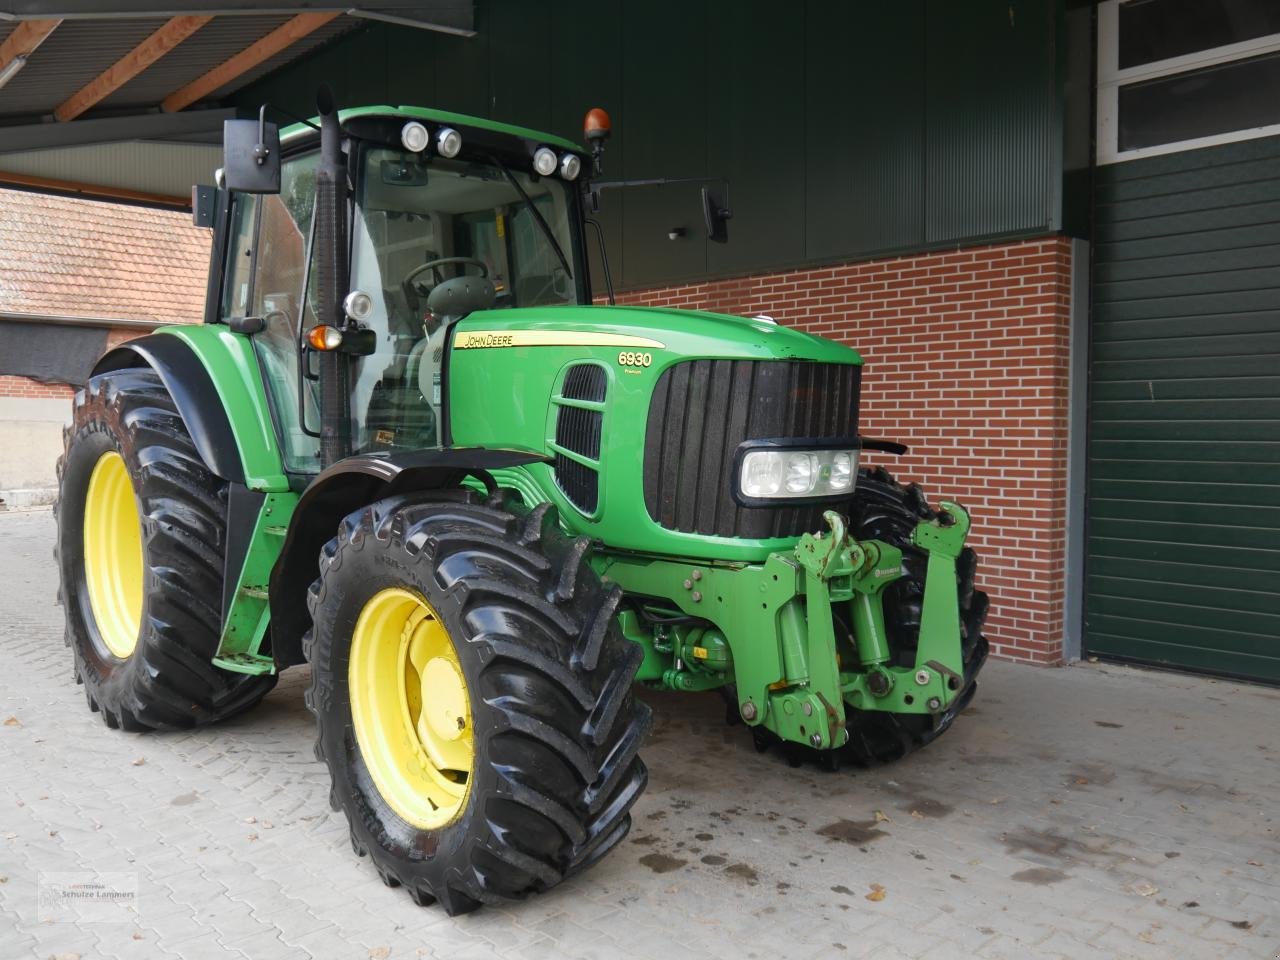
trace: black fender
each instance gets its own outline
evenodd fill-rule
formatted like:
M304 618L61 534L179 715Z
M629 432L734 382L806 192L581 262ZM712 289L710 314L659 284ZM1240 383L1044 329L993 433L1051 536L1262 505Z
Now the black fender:
M453 447L405 452L401 454L354 456L340 461L319 474L302 495L293 513L280 555L272 571L269 586L271 618L271 650L278 669L304 662L301 638L311 624L306 602L309 588L317 576L320 549L334 536L341 520L353 511L384 497L417 491L456 488L468 475L480 480L491 493L497 490L489 470L550 461L547 455L526 449L472 447Z
M245 480L243 466L233 432L222 402L206 369L191 348L179 338L162 334L152 334L127 342L106 353L93 368L91 375L124 369L148 366L157 373L171 396L200 456L211 471L222 479L243 485Z

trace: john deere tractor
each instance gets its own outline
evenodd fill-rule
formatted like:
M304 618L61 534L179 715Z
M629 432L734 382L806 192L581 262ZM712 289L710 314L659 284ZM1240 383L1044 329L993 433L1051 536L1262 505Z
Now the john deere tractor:
M720 694L762 750L776 744L792 762L890 761L940 735L970 700L987 649L966 511L859 465L861 451L904 448L858 436L861 359L854 350L759 318L593 304L586 257L608 117L588 114L588 148L542 132L429 109L378 106L341 111L322 89L317 119L282 129L260 117L228 122L218 188L196 188L196 217L214 232L205 323L164 328L107 353L77 396L60 471L58 562L75 678L108 727L140 732L209 723L252 708L290 665L308 664L317 753L332 775L331 803L348 817L355 853L370 856L384 882L453 913L547 889L599 860L624 837L647 775L639 754L651 714L633 687ZM724 239L724 201L708 189L703 206L713 239Z

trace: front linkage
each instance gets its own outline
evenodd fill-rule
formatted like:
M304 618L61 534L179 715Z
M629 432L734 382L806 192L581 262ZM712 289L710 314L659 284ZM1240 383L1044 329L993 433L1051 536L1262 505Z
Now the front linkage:
M603 577L620 585L638 603L618 616L623 632L646 650L637 678L653 686L682 691L706 690L735 684L740 717L752 727L768 730L782 740L826 751L846 743L845 708L903 714L942 715L963 691L964 673L956 567L969 527L968 513L956 503L943 501L937 518L918 523L912 535L913 544L928 556L918 643L913 665L895 665L885 626L883 599L885 589L903 575L901 550L880 540L857 541L848 534L843 516L827 511L828 532L804 535L792 551L774 553L762 564L689 564L601 553L596 564ZM838 641L837 604L847 604L852 644Z

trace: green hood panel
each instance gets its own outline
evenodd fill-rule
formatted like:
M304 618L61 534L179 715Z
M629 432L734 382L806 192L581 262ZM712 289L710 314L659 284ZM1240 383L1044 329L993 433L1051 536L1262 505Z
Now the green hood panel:
M677 361L702 358L799 360L847 364L862 364L860 355L849 347L764 320L708 312L637 306L571 306L567 305L482 311L469 315L458 327L459 332L478 331L549 330L634 336L659 341L664 347L652 349L655 368Z

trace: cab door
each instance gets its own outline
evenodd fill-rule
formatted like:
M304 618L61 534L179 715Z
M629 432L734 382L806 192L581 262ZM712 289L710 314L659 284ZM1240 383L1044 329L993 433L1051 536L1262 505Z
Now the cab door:
M252 337L287 468L292 473L312 474L319 471L318 413L316 384L305 368L301 334L317 322L311 295L304 287L315 193L315 172L319 155L312 153L283 162L280 194L261 195L237 193L231 197L222 289L219 298L219 321L229 322L232 317L258 317L264 327Z

